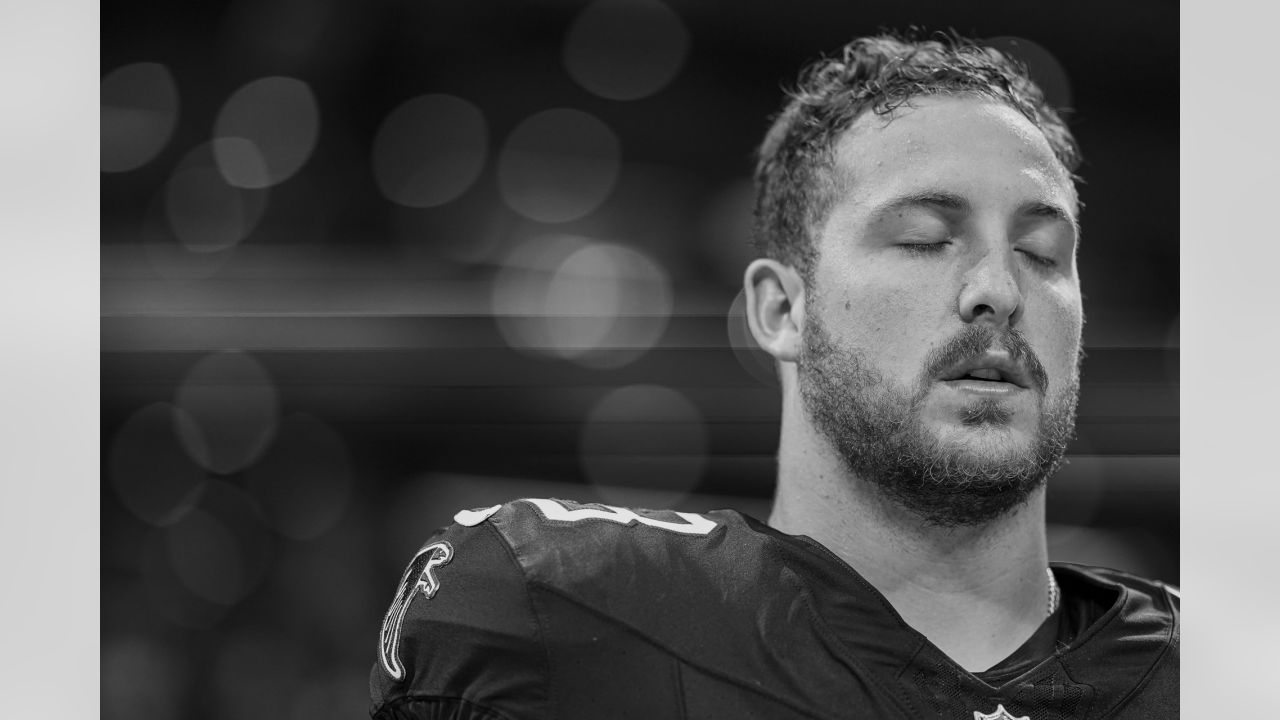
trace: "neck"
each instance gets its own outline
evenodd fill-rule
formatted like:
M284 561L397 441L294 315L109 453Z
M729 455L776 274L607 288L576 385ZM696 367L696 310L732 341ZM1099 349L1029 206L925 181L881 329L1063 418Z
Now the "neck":
M1047 604L1047 554L1044 523L1044 490L1036 491L1027 503L995 521L979 526L951 528L930 527L886 498L870 483L851 474L826 443L783 435L779 456L779 481L769 525L783 532L807 535L834 552L879 590L907 623L968 671L983 671L1005 658L1026 641L1045 619Z

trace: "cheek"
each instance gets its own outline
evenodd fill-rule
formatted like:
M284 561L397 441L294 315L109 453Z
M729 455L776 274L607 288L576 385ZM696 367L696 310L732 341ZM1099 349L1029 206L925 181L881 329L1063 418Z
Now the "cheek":
M1051 293L1045 304L1046 310L1043 322L1044 331L1047 336L1043 341L1044 355L1040 358L1050 375L1052 384L1061 386L1076 368L1082 337L1083 317L1079 293L1066 290L1061 292Z
M917 356L922 356L936 339L940 316L945 315L945 303L941 302L939 293L917 286L876 282L876 278L862 278L830 292L824 303L824 319L831 333L860 350L864 356L875 361L883 369L912 368Z

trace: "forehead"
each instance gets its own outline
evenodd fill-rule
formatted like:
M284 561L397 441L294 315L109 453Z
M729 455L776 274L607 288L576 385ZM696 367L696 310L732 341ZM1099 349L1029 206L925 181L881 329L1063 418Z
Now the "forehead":
M1042 132L1014 108L995 100L962 95L921 96L883 116L867 112L839 137L834 148L834 173L843 193L862 204L874 205L876 200L916 192L945 191L976 199L1001 198L1014 205L1031 200L1052 203L1076 211L1075 189L1069 174L1056 157Z

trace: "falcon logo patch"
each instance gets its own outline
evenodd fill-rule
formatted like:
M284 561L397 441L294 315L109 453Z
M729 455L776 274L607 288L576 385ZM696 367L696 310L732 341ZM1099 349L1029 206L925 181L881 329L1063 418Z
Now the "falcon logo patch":
M973 716L974 720L1030 720L1028 716L1015 717L1004 708L1002 704L999 704L996 710L989 714L984 714L974 710Z
M452 546L446 541L439 541L423 547L413 558L402 577L395 597L384 619L380 634L379 661L385 671L396 680L404 679L405 670L398 656L402 625L410 603L420 593L428 599L432 598L440 588L440 583L435 573L435 569L449 563L454 553Z

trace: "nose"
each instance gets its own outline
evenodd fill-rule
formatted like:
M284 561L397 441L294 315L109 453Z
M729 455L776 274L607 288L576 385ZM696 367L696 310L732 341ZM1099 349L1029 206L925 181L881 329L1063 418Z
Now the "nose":
M994 248L987 252L963 275L958 310L961 317L966 323L989 322L998 325L1013 325L1019 320L1022 303L1022 296L1019 284L1017 261L1012 250L1006 246Z

